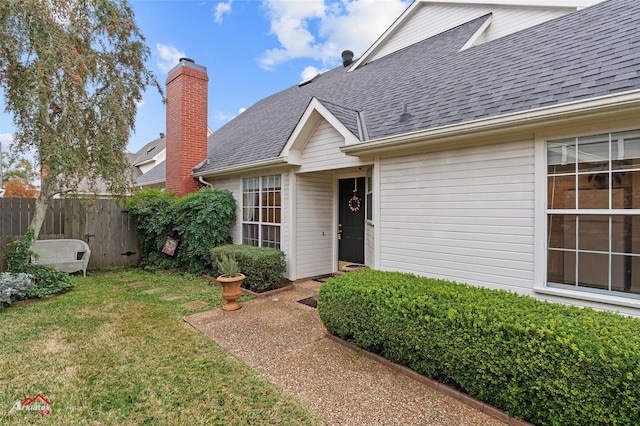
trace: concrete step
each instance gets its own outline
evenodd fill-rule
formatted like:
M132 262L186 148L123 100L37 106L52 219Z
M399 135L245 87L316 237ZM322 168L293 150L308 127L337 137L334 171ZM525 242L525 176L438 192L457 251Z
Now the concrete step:
M331 275L320 277L311 278L311 279L300 280L294 283L294 288L298 289L312 296L317 296L320 288L324 282L329 279L333 276L341 275L346 272L339 271L331 274Z
M302 281L294 282L294 288L299 290L311 296L317 296L322 283L318 281L312 280L306 280Z

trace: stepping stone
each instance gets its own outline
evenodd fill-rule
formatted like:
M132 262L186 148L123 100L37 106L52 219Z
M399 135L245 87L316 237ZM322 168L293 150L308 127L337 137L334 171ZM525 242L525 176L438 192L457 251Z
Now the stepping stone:
M180 305L188 309L198 309L204 307L208 305L209 304L203 301L197 300L195 301L190 302Z
M151 289L144 291L144 293L149 294L155 294L163 292L166 289L162 288L154 288L152 289Z
M130 287L135 288L139 288L144 287L149 285L149 283L147 282L139 282L135 283L129 284Z
M186 296L179 294L171 294L161 297L162 300L170 301L182 299Z

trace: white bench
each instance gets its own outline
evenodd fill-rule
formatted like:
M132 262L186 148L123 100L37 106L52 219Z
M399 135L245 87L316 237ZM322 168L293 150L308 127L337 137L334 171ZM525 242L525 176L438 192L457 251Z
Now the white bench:
M60 271L69 273L78 271L82 271L86 278L86 270L91 252L90 248L84 241L75 239L53 239L51 240L38 240L34 242L32 249L37 255L32 258L32 263L46 266L50 266Z

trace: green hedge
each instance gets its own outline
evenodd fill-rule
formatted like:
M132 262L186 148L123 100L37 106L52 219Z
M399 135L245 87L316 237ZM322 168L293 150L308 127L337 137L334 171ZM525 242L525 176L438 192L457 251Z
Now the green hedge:
M329 332L344 339L351 340L364 349L377 353L394 362L405 365L428 377L457 386L469 395L503 410L512 416L540 425L595 425L603 424L640 425L640 320L612 313L539 301L531 297L398 273L362 270L334 278L321 287L318 302L319 315Z
M214 271L213 276L219 276L220 274L214 261L223 253L228 256L233 256L237 260L240 270L246 277L242 284L242 287L258 293L277 287L284 281L283 274L286 268L285 255L282 251L272 248L262 247L264 248L242 245L226 245L211 249L211 258Z

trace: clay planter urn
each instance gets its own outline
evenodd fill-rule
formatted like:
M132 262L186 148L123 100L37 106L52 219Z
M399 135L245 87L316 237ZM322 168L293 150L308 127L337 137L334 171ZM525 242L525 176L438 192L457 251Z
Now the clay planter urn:
M239 272L238 262L232 254L228 256L223 253L214 261L220 274L216 280L222 285L223 288L222 297L228 302L221 308L226 311L232 311L240 309L241 305L236 301L241 295L241 285L246 276Z
M226 311L232 311L240 309L242 306L236 301L241 295L241 285L246 276L240 273L239 275L231 277L224 275L219 276L216 280L222 285L223 288L222 297L228 302L221 308Z

